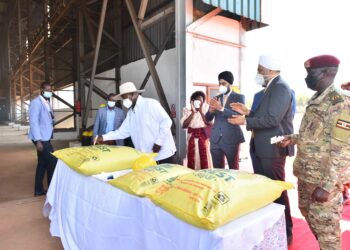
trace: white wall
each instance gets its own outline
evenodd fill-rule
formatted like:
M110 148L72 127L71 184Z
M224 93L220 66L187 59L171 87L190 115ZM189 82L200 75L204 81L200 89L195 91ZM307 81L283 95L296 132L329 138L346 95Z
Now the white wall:
M207 84L214 87L218 86L218 74L223 71L227 70L232 72L234 76L234 81L233 85L240 86L241 78L241 64L244 47L244 39L245 33L241 26L240 22L221 16L213 16L202 23L198 20L191 24L187 29L186 44L187 42L186 55L187 93L186 103L189 105L189 100L190 96L194 91L199 90L205 91L205 87L192 86L195 84Z
M162 84L164 92L170 106L176 103L176 95L175 91L176 81L176 49L171 49L163 52L156 66L157 71L159 75L160 80ZM137 61L121 67L121 76L122 82L130 81L134 83L138 89L141 85L148 71L146 60L142 58L142 60ZM148 97L154 98L159 100L153 81L152 77L150 77L146 86L143 96Z

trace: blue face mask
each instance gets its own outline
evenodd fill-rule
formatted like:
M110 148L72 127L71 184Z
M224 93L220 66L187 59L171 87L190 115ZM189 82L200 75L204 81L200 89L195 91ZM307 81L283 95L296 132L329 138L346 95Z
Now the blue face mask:
M43 94L44 97L48 99L52 97L52 92L46 91L44 91Z

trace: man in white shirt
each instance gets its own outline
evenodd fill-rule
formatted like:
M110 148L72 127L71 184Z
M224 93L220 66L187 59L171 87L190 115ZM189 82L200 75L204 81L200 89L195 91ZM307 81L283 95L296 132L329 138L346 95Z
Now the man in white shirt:
M124 139L130 136L136 149L142 152L149 153L153 152L158 153L157 157L154 159L158 161L158 164L167 163L172 163L176 149L173 137L171 131L172 121L164 109L157 100L149 98L145 98L140 95L145 90L137 90L135 86L132 82L127 82L119 86L120 95L115 96L114 100L123 100L123 106L128 109L128 112L126 118L120 127L116 130L100 136L98 136L97 143L100 143L106 140L113 140Z

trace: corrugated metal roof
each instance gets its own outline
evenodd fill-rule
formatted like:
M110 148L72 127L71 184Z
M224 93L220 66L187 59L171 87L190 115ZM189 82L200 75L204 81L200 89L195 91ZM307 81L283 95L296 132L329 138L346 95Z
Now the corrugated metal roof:
M222 9L243 17L259 22L261 22L261 0L202 0L202 2L206 3L206 4L221 8Z

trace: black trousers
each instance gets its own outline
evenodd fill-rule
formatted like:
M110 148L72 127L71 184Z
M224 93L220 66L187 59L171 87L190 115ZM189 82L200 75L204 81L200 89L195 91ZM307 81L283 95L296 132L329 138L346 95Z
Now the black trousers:
M223 157L226 157L229 168L230 169L239 169L239 145L241 144L231 145L227 145L211 143L210 146L210 150L212 158L214 168L225 168L225 158Z
M44 191L43 182L44 177L46 171L47 175L47 183L49 187L54 172L57 161L57 158L50 154L54 151L50 141L41 141L41 142L43 146L43 151L39 152L38 150L37 152L37 156L38 160L35 177L35 193L40 193ZM37 143L33 141L34 145Z
M170 163L168 164L173 164L174 162L174 155L170 156L170 157L157 161L158 166L160 164Z
M256 156L254 150L251 149L250 152L252 159L253 166L255 174L263 175L274 180L278 180L285 181L285 164L286 156L281 157L269 158L263 158ZM289 236L292 235L292 231L293 225L290 208L290 205L288 196L287 191L284 191L279 198L274 201L276 203L281 204L285 206L286 231L288 237Z

